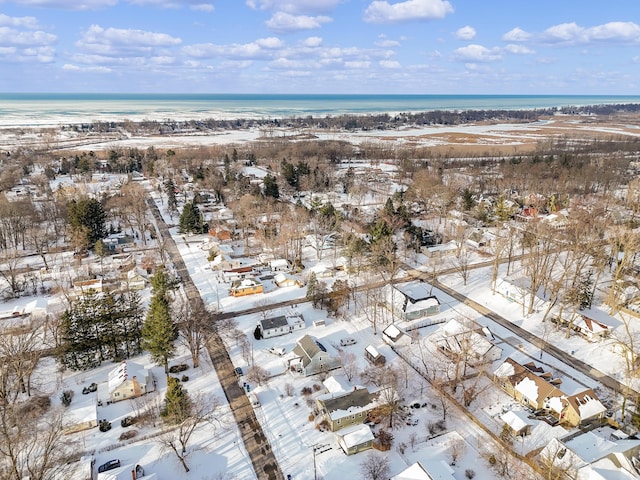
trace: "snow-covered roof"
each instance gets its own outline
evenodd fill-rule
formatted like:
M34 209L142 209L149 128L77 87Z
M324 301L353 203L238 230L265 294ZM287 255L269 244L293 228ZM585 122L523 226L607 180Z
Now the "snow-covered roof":
M142 384L144 382L147 376L147 372L145 368L138 364L130 361L123 361L108 374L108 388L109 392L114 390L127 380L136 376Z
M377 350L373 345L367 345L365 348L365 349L373 358L377 358L380 354Z
M426 471L419 461L413 464L403 471L396 475L390 478L392 480L432 480L432 478Z
M532 425L528 418L526 413L522 411L516 411L510 410L501 416L502 421L504 421L513 431L518 432L525 428L529 425Z
M369 441L373 441L374 439L373 433L368 425L361 424L342 430L339 435L341 438L344 445L347 449L356 446L363 444Z

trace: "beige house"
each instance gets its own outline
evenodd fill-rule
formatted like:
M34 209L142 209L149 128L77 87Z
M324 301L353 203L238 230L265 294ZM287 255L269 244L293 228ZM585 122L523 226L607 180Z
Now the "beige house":
M557 418L560 423L574 427L587 422L598 421L604 416L606 409L591 388L572 395L565 394L560 388L562 381L532 362L522 365L511 358L507 358L503 364L494 372L494 380L507 393L522 404L530 407L535 410L543 410Z
M373 433L368 425L359 424L340 431L337 435L338 443L346 455L351 455L373 448L374 437Z
M111 403L140 396L155 390L155 383L152 372L138 364L127 360L123 361L109 373L107 385L108 387L108 402Z

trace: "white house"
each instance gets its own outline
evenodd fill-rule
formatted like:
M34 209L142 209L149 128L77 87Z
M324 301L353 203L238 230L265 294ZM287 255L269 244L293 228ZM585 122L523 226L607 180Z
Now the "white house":
M107 402L111 403L131 398L137 397L155 390L155 382L151 371L138 364L131 361L124 360L108 374L108 378L107 385L108 389L107 393L108 395Z
M260 320L258 326L263 338L270 338L283 335L306 328L306 325L301 314L296 315L291 315L287 316L283 315Z
M500 359L502 355L502 350L492 342L492 335L486 327L484 328L475 322L464 319L451 319L430 336L429 340L437 346L443 352L448 355L455 356L462 356L463 361L469 365L475 365L485 363L490 363Z

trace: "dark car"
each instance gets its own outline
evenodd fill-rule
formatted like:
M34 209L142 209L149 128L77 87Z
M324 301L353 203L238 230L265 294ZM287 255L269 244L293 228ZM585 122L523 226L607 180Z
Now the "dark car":
M116 468L120 467L121 464L119 459L112 459L98 467L98 473L102 473Z
M243 375L243 372L241 367L236 367L235 370L235 375L239 377Z

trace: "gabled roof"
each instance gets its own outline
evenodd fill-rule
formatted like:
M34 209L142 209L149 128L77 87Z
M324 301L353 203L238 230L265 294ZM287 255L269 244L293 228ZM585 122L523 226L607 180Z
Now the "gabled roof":
M312 337L308 335L305 335L298 340L296 345L293 350L293 351L297 356L302 358L303 365L307 365L317 354L326 350L317 340Z
M600 402L597 396L591 388L577 394L566 397L566 401L573 407L575 411L579 413L581 419L588 419L600 415L606 411L606 407Z
M434 300L439 304L439 302L435 296L430 294L428 286L426 283L419 281L413 281L402 284L394 285L394 288L405 296L409 302L413 304L429 299Z
M261 327L263 331L268 330L274 328L278 328L288 326L287 318L283 315L279 316L260 320Z
M128 380L135 377L142 383L146 382L147 370L139 364L124 360L120 364L108 373L108 391L111 392Z
M364 407L372 403L376 396L369 393L368 388L361 387L348 392L330 393L322 395L317 398L318 402L321 403L332 418L340 418L355 411L359 411ZM337 413L337 415L332 415L332 413Z

